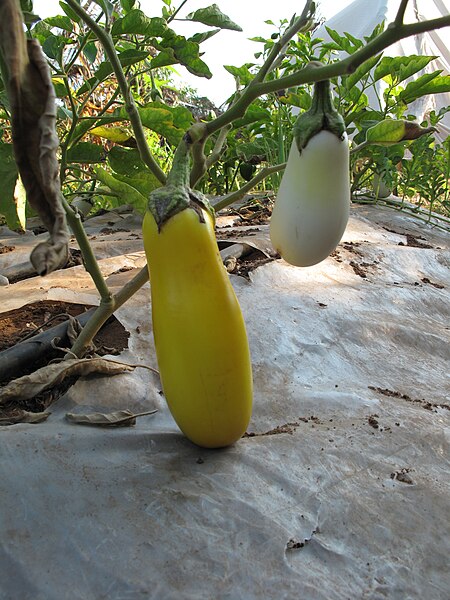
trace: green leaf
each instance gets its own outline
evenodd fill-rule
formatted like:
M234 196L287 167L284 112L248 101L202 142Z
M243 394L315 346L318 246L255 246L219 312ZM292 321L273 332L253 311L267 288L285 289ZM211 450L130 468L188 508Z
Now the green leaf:
M311 107L312 102L312 98L310 94L304 89L298 87L297 93L290 92L285 96L280 96L280 101L285 104L298 107L306 111Z
M116 174L123 175L128 175L134 177L137 173L148 171L148 168L142 160L139 151L136 149L126 149L115 145L110 151L108 155L108 161L110 166Z
M161 49L172 49L177 60L191 73L200 77L211 78L212 74L207 65L203 62L199 56L199 44L188 40L183 36L175 34L173 31L169 31L164 37L161 43Z
M356 108L360 109L363 106L368 106L368 97L357 87L355 86L347 90L345 99L353 104L353 110Z
M148 57L150 53L149 51L133 49L125 50L119 54L119 59L123 67L130 66L144 60Z
M187 15L187 19L193 21L202 23L210 26L237 31L242 31L241 27L235 23L227 16L221 12L217 4L214 4L210 6L202 9L199 9Z
M238 128L253 123L257 121L270 121L272 118L270 111L266 109L256 106L250 105L245 114L242 118L236 120L233 124L233 128Z
M5 217L8 227L13 230L24 228L21 222L23 220L21 205L16 204L15 192L18 172L13 152L12 144L8 144L0 143L0 213Z
M366 140L368 143L380 145L390 145L395 144L401 141L405 134L405 122L402 120L386 119L369 128L366 133Z
M125 34L136 34L155 37L161 37L167 33L168 29L165 19L159 17L149 18L140 9L132 9L125 16L116 20L113 25L110 33L114 36Z
M414 81L408 83L404 90L400 92L398 98L402 100L405 104L409 104L415 100L425 95L449 92L450 90L450 76L448 75L443 76L439 74L441 72L437 72L423 75Z
M119 54L119 59L123 67L129 66L140 62L149 56L149 52L147 51L131 49L127 49ZM110 76L115 71L109 61L103 61L94 73L94 81L102 82ZM78 95L84 93L92 88L92 83L91 79L86 81L84 85L78 91Z
M96 167L95 172L96 176L99 181L108 187L119 196L122 204L132 204L137 211L144 213L147 207L147 198L128 183L121 181L116 177L100 167Z
M32 32L33 38L37 39L42 46L47 38L52 35L50 28L44 21L40 21L33 27Z
M80 18L70 6L66 3L60 0L59 4L61 8L64 12L73 22L78 23L80 22Z
M212 30L206 31L201 33L197 33L192 36L188 39L188 41L192 41L196 43L200 44L209 39L221 31L220 29L214 29Z
M108 78L114 71L113 67L109 61L103 61L96 70L94 74L94 77L86 81L82 87L84 88L87 84L89 86L92 79L96 82L101 82ZM78 90L78 94L82 93L81 88ZM89 89L84 91L90 90Z
M33 11L33 0L20 0L20 7L22 11L31 12Z
M102 138L120 144L128 141L133 138L133 136L128 129L120 126L106 127L101 125L94 128L89 131L90 134L96 137Z
M241 158L248 162L255 158L262 160L266 160L269 149L273 151L277 149L277 142L273 139L269 138L265 139L261 138L251 142L240 143L237 149L237 155Z
M374 80L377 81L390 75L395 85L408 78L425 68L427 64L437 57L431 56L427 56L409 55L411 56L387 57L383 57L374 72Z
M147 168L145 171L140 171L133 176L115 173L114 176L117 180L126 184L133 188L143 196L147 201L151 192L160 187L161 187L161 183L157 179ZM135 207L139 212L143 212L147 207L146 205L143 211L140 204Z
M335 49L338 50L345 51L350 54L354 52L355 48L351 42L347 37L339 35L338 32L326 26L325 27L327 32L336 45Z
M99 118L96 117L84 118L78 123L73 134L73 139L81 139L90 129L96 125L101 125L114 122L118 120L117 117L108 116Z
M97 48L96 44L93 42L88 42L83 49L83 53L89 62L92 63L96 60L98 51Z
M111 16L114 10L114 6L113 3L108 0L92 0L98 5L99 5L106 16L108 20Z
M251 41L257 42L260 43L264 43L264 45L267 41L264 37L258 36L256 36L248 39Z
M136 2L136 0L120 0L120 3L123 10L126 13L130 12L133 8Z
M224 65L225 69L236 78L238 78L241 84L246 85L252 81L255 76L250 72L249 68L255 65L252 63L247 63L240 67L237 67L228 65Z
M420 137L430 134L437 130L433 127L421 127L418 123L413 121L387 119L368 129L366 133L366 141L373 144L385 146L389 146L401 142L411 140L415 140Z
M68 16L58 15L54 17L49 17L45 19L45 22L52 27L64 30L70 33L74 32L73 31L73 25L71 20Z
M345 37L351 42L354 47L358 49L362 47L364 45L363 41L360 40L349 33L348 32L344 32Z
M67 153L67 161L70 163L81 163L88 164L104 162L105 158L105 152L102 146L88 142L80 142L69 149Z
M42 48L45 54L51 59L61 62L62 52L64 48L67 44L71 44L73 42L68 38L63 37L65 36L53 35L52 34L47 37L42 45Z
M151 69L177 64L179 61L176 57L174 52L172 48L167 48L158 53L151 61Z
M76 90L76 94L78 97L88 92L91 92L94 88L99 82L95 76L85 80L85 81L81 87Z
M62 98L68 95L67 89L63 79L58 77L54 77L53 76L52 81L55 91L56 97L58 98Z
M193 117L189 110L182 106L170 107L164 104L158 102L148 103L145 107L139 107L138 109L143 125L166 138L169 143L176 146L181 140L186 130L190 127L193 122ZM121 108L116 114L123 119L128 119L128 115L125 108Z
M359 82L376 66L381 59L383 55L379 55L370 58L363 63L351 74L347 76L342 78L344 87L348 90L355 86Z
M23 20L23 21L28 28L31 28L32 25L40 20L40 17L33 13L24 11L22 12Z
M73 119L73 115L72 111L71 111L64 106L57 106L57 119L62 120L71 120Z

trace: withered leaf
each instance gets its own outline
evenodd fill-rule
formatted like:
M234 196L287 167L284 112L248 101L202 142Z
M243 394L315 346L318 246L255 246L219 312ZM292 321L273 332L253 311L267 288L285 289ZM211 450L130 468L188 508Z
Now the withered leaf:
M47 61L37 40L25 38L19 4L14 0L3 0L0 4L0 49L7 72L4 76L11 107L12 136L16 163L27 194L27 198L33 209L37 211L49 233L49 239L36 247L31 254L30 259L38 274L44 275L60 267L67 261L69 236L62 201L57 154L59 142L56 132L56 111L55 94Z
M93 373L111 375L124 373L133 371L135 367L122 363L114 362L99 358L91 358L89 359L68 359L61 362L49 365L41 368L31 374L19 378L12 381L0 390L0 405L4 404L8 402L29 400L46 390L60 384L66 379L70 377L75 377L86 376Z
M87 414L66 413L66 419L71 422L78 424L103 427L125 427L135 425L137 416L138 417L155 414L158 411L156 410L135 414L126 409L108 413L99 413L99 412Z
M35 413L20 409L13 409L9 411L0 412L0 426L6 426L15 424L20 423L29 423L31 424L40 423L46 420L50 416L51 412L41 412Z

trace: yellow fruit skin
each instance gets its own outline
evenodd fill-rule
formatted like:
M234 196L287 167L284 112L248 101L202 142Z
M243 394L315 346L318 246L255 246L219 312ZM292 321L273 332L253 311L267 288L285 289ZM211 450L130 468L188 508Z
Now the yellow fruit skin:
M238 440L246 430L251 416L253 394L251 364L247 336L241 310L218 250L212 218L205 210L201 210L204 222L200 221L199 215L193 208L187 208L173 216L164 224L159 233L153 215L147 210L143 225L143 236L151 283L152 315L155 345L163 390L171 413L185 436L201 447L214 448L227 446Z

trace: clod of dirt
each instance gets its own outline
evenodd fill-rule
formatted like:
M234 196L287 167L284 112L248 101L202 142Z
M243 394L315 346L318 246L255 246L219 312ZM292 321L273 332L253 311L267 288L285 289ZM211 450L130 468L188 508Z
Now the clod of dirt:
M410 402L419 404L425 409L430 411L437 412L435 409L439 408L443 409L450 410L450 405L446 404L438 403L433 403L428 401L424 399L414 399L407 395L399 392L374 386L368 386L368 388L374 391L387 397L398 398Z
M267 436L283 434L288 434L292 435L300 425L301 422L306 423L313 422L312 428L316 424L323 424L318 417L312 416L310 417L298 417L298 421L288 422L278 426L265 432L258 433L254 432L248 432L244 433L243 437L248 438L248 437Z
M378 416L377 414L373 414L368 417L368 424L375 429L378 429L379 427Z
M256 250L256 251L241 258L236 259L236 263L234 264L231 270L227 268L228 272L230 272L236 275L243 277L248 280L250 279L249 274L258 267L271 262L275 260L276 257L268 257Z
M122 232L130 233L130 230L122 228L115 228L115 229L104 227L106 228L101 229L99 233L106 235L115 233Z
M433 282L431 282L429 278L425 277L421 279L422 283L430 285L436 288L437 289L444 289L445 287L444 285Z
M15 246L5 245L4 245L0 243L0 254L5 254L11 252L15 250Z
M410 468L402 468L402 469L391 473L390 475L391 479L410 485L414 484L414 482L412 478L409 474L411 470Z
M350 263L349 263L356 275L360 276L362 278L367 278L367 274L363 267L366 266L370 266L365 263L359 264L354 261L350 261Z
M409 233L400 235L405 235L406 239L406 245L403 241L398 243L399 246L406 246L419 248L426 249L431 249L434 247L427 243L425 239L421 236L415 236ZM421 241L421 240L425 240L425 243Z

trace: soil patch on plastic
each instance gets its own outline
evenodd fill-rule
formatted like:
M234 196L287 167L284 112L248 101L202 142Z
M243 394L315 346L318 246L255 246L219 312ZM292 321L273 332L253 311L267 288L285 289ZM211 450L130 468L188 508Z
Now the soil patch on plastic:
M27 304L20 308L0 314L0 352L30 338L34 335L47 330L65 321L70 317L76 317L93 307L87 305L47 300ZM115 317L111 316L96 336L94 341L98 355L113 354L118 354L124 349L128 347L128 340L129 334L122 325ZM42 365L37 356L37 362L31 366L30 373ZM53 357L43 357L45 364ZM55 351L56 355L60 356L62 351Z

